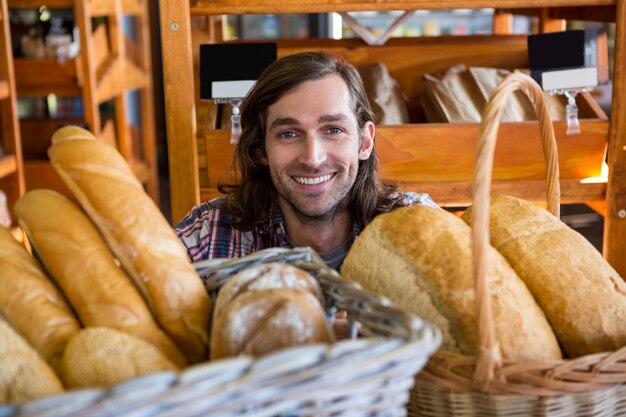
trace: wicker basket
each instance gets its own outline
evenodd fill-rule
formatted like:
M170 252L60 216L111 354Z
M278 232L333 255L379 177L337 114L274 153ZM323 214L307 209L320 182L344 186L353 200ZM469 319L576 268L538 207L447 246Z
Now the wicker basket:
M409 416L447 416L451 415L474 416L609 416L626 415L626 362L626 346L618 351L589 355L572 360L544 362L513 363L502 361L495 337L489 290L486 284L487 247L489 240L489 200L493 159L498 127L507 98L516 90L522 90L535 106L538 116L546 163L548 211L558 217L560 198L557 150L554 132L542 90L534 80L527 75L515 73L506 77L493 93L483 113L483 119L478 136L476 168L474 174L472 238L480 352L478 358L442 351L437 353L418 376L409 407Z
M194 265L205 280L207 289L213 296L232 274L244 268L267 262L287 262L304 269L317 278L323 290L329 318L339 309L347 310L349 317L361 323L364 338L343 340L331 345L313 345L283 350L257 359L247 356L205 363L188 368L180 373L170 372L158 373L135 379L107 390L81 390L32 402L20 407L0 406L0 416L75 417L151 417L234 416L243 417L290 416L404 416L415 375L441 343L441 335L438 329L392 307L387 300L369 295L358 286L341 278L337 272L331 269L310 249L283 249L275 248L258 252L243 258L209 260ZM357 326L352 323L353 334Z

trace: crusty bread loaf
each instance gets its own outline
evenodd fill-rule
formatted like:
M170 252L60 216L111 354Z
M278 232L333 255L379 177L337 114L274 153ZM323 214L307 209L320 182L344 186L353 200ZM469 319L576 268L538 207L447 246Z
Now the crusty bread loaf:
M271 263L267 263L245 269L234 275L222 286L215 301L214 315L218 314L224 307L240 294L268 289L281 288L289 288L308 292L315 296L323 303L323 297L321 289L317 281L308 273L304 270L289 264Z
M193 363L206 359L209 340L209 328L211 303L199 277L191 265L184 248L154 202L149 198L123 158L116 149L98 141L85 130L82 135L77 134L77 127L59 129L53 136L54 143L48 151L52 165L78 200L83 208L101 232L108 244L146 300L160 325Z
M621 277L603 258L600 253L582 236L545 210L529 202L513 197L500 195L491 197L490 226L491 244L506 258L526 284L545 313L554 330L566 356L572 358L592 353L615 350L626 345L626 285ZM464 212L463 218L469 221L471 214L471 210Z
M243 354L257 356L266 354L280 349L307 344L322 343L329 343L333 341L333 336L324 311L318 299L310 293L287 288L281 288L242 293L225 306L215 317L212 328L211 358L216 359Z
M63 386L51 368L33 348L4 320L0 319L0 403L18 404L63 392Z
M144 375L160 371L174 371L179 369L151 344L143 340L111 328L101 327L84 328L75 336L68 343L61 362L60 373L64 382L68 388L108 387Z
M67 341L80 330L79 323L70 307L59 290L42 271L38 262L29 254L21 243L17 242L6 228L0 227L0 313L54 369L58 370L58 365Z
M351 248L341 268L342 276L359 283L372 293L388 297L398 307L432 322L443 331L443 349L474 355L477 351L478 343L470 228L462 220L447 211L425 206L409 206L378 216L363 231ZM490 247L488 273L491 292L495 331L504 358L521 361L560 359L561 355L555 336L544 315L525 285L499 253Z
M181 367L187 364L185 357L171 340L157 325L142 297L122 269L118 267L112 254L95 227L81 209L70 200L58 193L50 190L33 190L21 197L15 204L15 210L19 223L26 233L44 266L59 286L76 312L84 327L111 327L138 337L151 343L164 353L172 362Z

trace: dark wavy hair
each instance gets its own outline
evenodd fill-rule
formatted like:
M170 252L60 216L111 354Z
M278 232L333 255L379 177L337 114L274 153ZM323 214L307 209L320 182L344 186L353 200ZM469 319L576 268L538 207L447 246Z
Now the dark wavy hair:
M263 165L261 157L265 155L264 138L268 108L277 101L286 93L305 81L318 80L333 75L341 77L345 82L352 98L353 108L360 131L364 128L366 122L375 119L365 92L362 80L356 68L340 56L324 52L304 52L286 56L276 61L265 70L243 101L241 108L241 121L242 131L232 163L236 176L230 178L230 182L219 181L218 190L226 195L225 204L221 208L230 214L233 226L241 230L250 230L258 227L267 229L277 196L268 167ZM355 182L348 196L348 210L360 227L364 227L377 215L401 205L402 196L398 191L398 186L382 183L377 174L377 158L375 145L369 159L359 161L359 166Z

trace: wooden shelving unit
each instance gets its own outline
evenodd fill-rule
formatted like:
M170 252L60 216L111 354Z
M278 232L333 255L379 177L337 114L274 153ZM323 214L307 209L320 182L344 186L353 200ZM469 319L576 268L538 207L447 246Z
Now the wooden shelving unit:
M323 49L339 53L358 66L378 61L384 62L410 99L409 107L413 115L418 109L422 75L446 69L455 64L498 67L511 69L527 67L526 36L508 35L512 12L539 15L541 31L562 30L564 19L588 19L616 22L612 112L610 120L589 97L583 97L578 106L585 109L581 125L582 134L577 137L565 136L564 122L555 122L561 171L562 202L584 202L596 207L606 207L604 256L626 278L626 107L620 94L626 87L626 12L624 0L477 0L448 0L440 1L410 0L377 2L350 0L339 2L327 0L240 1L236 0L180 2L172 0L159 0L161 22L163 63L173 222L182 218L195 203L215 195L215 186L228 167L234 147L228 143L229 132L216 129L214 107L199 101L197 48L200 42L220 42L220 31L216 24L222 14L346 12L350 11L473 8L497 8L492 36L450 36L427 38L392 38L383 45L371 46L359 39L322 39L278 40L278 55L282 56L299 51ZM441 205L462 205L470 203L470 186L474 160L478 124L435 124L415 122L407 125L378 127L376 137L383 179L403 182L405 189L430 193ZM544 170L536 122L502 123L494 167L493 190L536 201L544 200ZM597 179L607 146L609 169L608 180Z
M9 8L21 9L38 8L44 4L49 9L73 9L75 22L79 30L81 50L76 59L62 60L15 58L17 95L43 97L54 94L60 97L82 97L84 119L30 119L22 121L25 147L30 151L24 154L27 189L43 187L53 188L63 192L67 192L53 170L46 161L45 154L51 134L58 128L67 124L84 124L100 139L116 147L127 160L154 200L159 202L158 171L156 154L148 7L147 0L60 0L54 1L8 0ZM131 105L126 93L138 91L139 99L139 123L131 124L129 114ZM100 104L113 101L114 117L105 120L101 113ZM132 39L124 33L123 19L131 19L135 29L136 39ZM94 27L92 18L100 18L101 23Z
M7 195L7 204L12 219L15 219L13 208L15 202L25 191L24 170L22 156L21 140L17 112L15 77L13 62L13 56L6 0L0 0L0 143L2 150L0 157L0 189ZM19 236L18 229L14 227L14 235Z

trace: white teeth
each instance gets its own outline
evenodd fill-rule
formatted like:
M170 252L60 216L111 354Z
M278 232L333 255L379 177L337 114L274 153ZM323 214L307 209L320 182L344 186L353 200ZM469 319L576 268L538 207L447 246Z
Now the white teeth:
M295 181L301 184L312 185L314 185L322 183L327 181L331 179L333 175L332 174L328 174L320 177L311 178L305 177L294 177Z

